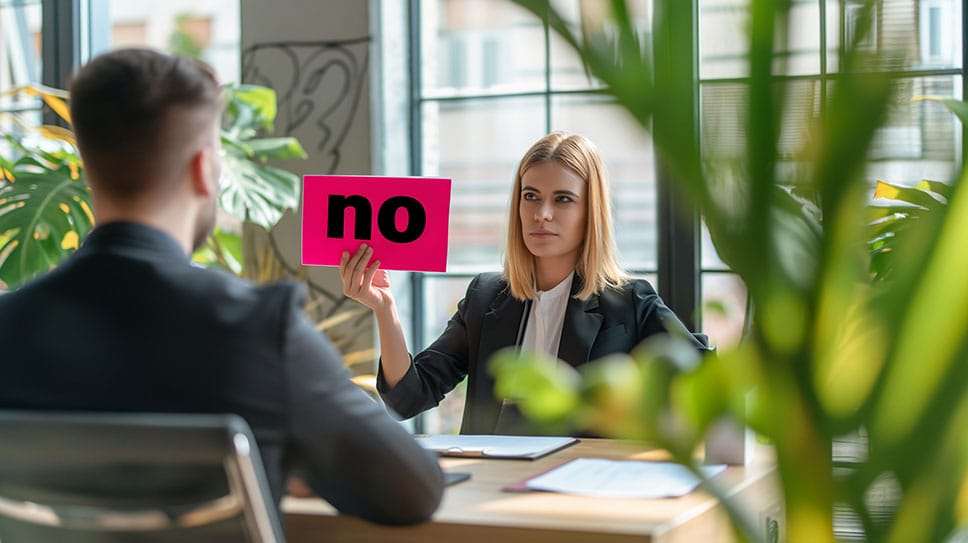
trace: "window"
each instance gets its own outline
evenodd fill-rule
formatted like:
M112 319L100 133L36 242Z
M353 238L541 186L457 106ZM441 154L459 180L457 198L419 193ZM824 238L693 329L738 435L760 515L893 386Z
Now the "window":
M412 35L421 41L412 61L415 67L412 102L419 124L412 141L415 174L453 177L454 185L450 274L414 276L416 350L438 336L472 273L500 267L504 233L493 226L505 224L509 190L515 165L526 147L542 134L555 129L583 132L599 145L608 164L615 191L615 215L623 264L665 285L691 278L661 276L657 233L666 227L657 213L656 164L649 136L624 117L625 113L596 91L601 83L586 78L580 62L558 36L548 32L542 22L512 4L498 0L420 0L411 14ZM963 85L961 0L884 0L868 13L871 25L858 41L862 48L906 51L890 69L899 74L897 98L871 152L867 178L911 183L923 178L947 180L961 158L960 126L949 112L930 102L911 103L911 98L925 93L961 97ZM842 44L854 40L865 15L862 2L854 0L794 0L791 5L793 25L779 49L774 70L779 80L789 82L789 96L782 114L779 154L781 175L794 176L812 123L824 115L826 101L843 66ZM694 45L698 57L696 93L700 114L701 148L707 160L731 160L743 153L748 11L749 0L694 0L697 23ZM700 230L699 257L692 265L701 293L696 319L719 346L727 346L739 340L746 311L746 288L719 258L705 229ZM644 41L650 39L651 2L631 2ZM551 3L577 25L578 1L555 1ZM456 419L427 431L455 430L460 417ZM908 40L911 20L918 21L918 40Z
M0 92L30 84L40 83L42 63L40 30L42 15L42 6L40 0L0 0ZM14 97L0 97L0 123L11 123L1 113L7 111L37 111L39 121L41 105L39 99L26 97L21 95ZM13 125L0 125L4 132L16 129Z
M960 34L960 27L961 19L958 13L959 4L950 0L921 0L920 7L918 32L919 36L919 45L921 52L921 63L926 66L952 66L957 60L955 54L956 50L960 51L957 43L953 42L952 37Z
M906 51L892 68L898 72L897 95L885 126L881 128L871 150L867 177L872 183L877 179L900 183L914 183L923 178L947 180L961 159L960 126L951 114L936 104L921 102L912 104L911 97L927 94L961 97L963 84L961 29L961 2L954 0L883 0L870 11L871 29L858 41L862 48ZM775 68L777 77L789 82L787 108L783 111L779 160L791 173L796 170L797 157L809 139L809 124L823 115L825 99L835 86L842 61L842 43L854 40L863 11L863 3L852 0L795 0L791 7L794 25ZM700 77L699 82L702 146L705 157L727 159L740 156L745 102L744 32L749 2L744 0L699 0ZM704 303L711 299L728 300L736 293L722 274L727 271L704 232L702 247L702 279ZM908 40L911 20L919 20L920 43Z
M411 35L419 38L419 57L412 60L417 81L412 106L418 113L418 130L413 145L415 174L453 178L448 274L414 274L415 314L413 350L420 350L441 333L475 272L502 269L509 198L515 169L523 153L541 136L555 129L584 134L600 147L612 181L618 243L623 265L657 282L657 222L655 162L650 137L612 101L595 92L601 83L587 78L579 60L557 35L550 33L541 20L506 0L423 0L413 4ZM460 422L462 400L460 390L453 392L419 430L437 432L456 431ZM648 2L632 2L640 18L643 33L648 33ZM578 0L554 2L577 24Z
M0 0L0 89L7 89L39 81L41 71L41 45L40 32L42 7L40 0Z
M107 13L110 37L107 45L112 49L127 47L146 46L202 59L215 69L222 82L238 82L240 75L240 35L239 0L179 0L167 2L128 2L117 0L108 0Z

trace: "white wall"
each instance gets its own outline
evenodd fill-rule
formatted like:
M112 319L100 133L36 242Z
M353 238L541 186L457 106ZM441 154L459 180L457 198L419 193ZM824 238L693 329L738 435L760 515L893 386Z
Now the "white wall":
M241 28L242 82L271 86L277 91L279 106L275 135L291 135L298 138L310 156L307 160L291 160L279 165L301 176L312 174L373 174L371 150L372 146L370 84L370 64L372 60L369 2L357 0L241 0ZM300 256L299 214L288 214L271 233L288 267L299 268ZM364 317L331 331L331 335L355 337L353 348L364 348L373 345L372 319ZM341 296L341 285L335 268L305 268L308 279L337 298ZM330 308L333 303L322 301Z

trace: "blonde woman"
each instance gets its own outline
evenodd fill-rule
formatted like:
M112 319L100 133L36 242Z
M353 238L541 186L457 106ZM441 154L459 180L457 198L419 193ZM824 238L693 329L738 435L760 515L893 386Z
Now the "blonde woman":
M423 352L410 357L387 277L369 246L363 244L354 255L343 253L340 268L345 294L374 310L382 348L377 388L388 405L406 419L435 406L466 376L468 383L461 432L469 435L512 432L502 401L493 396L494 381L485 369L490 356L509 345L551 355L575 367L612 353L629 352L649 335L674 331L692 337L647 281L633 278L618 264L612 225L609 189L603 162L594 144L582 136L554 132L538 140L523 157L516 172L509 215L507 253L503 273L483 273L474 278L441 336Z

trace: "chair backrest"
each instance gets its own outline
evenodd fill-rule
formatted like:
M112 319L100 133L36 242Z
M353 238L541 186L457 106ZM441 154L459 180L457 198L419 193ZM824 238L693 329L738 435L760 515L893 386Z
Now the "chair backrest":
M275 543L284 539L254 437L244 419L234 415L76 413L0 410L0 543L90 542L240 541Z

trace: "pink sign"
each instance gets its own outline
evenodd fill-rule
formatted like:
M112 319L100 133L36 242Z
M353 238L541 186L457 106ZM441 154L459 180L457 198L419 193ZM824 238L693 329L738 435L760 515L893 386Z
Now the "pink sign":
M446 272L451 179L442 178L308 175L303 178L302 251L302 264L307 265L338 266L343 251L354 252L364 242L374 248L373 259L380 260L381 269Z

